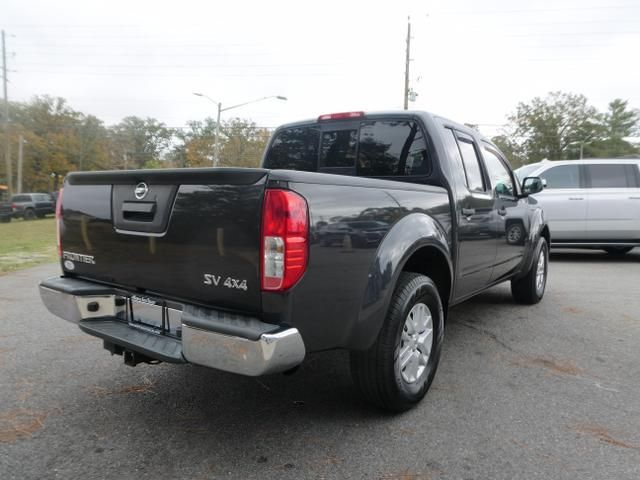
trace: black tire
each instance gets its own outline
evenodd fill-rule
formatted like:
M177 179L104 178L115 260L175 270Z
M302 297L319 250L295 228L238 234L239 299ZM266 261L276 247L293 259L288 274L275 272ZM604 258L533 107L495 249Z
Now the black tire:
M441 300L436 286L430 278L416 273L404 272L400 276L388 311L383 325L374 344L367 351L351 351L351 371L354 382L364 399L378 407L397 412L405 411L416 405L426 394L434 378L440 357L444 326L444 314ZM423 305L427 307L432 319L431 350L422 371L413 382L407 382L403 376L407 374L399 366L400 348L403 343L403 331L408 335L405 324L413 307L424 310ZM413 354L421 355L422 349L414 343ZM410 349L408 342L404 348ZM426 330L422 333L428 338Z
M611 255L623 255L631 251L635 247L625 247L619 246L621 247L604 247L603 250L607 253Z
M545 238L541 237L538 241L534 253L532 264L528 272L522 277L511 280L511 287L512 295L516 302L524 304L537 304L543 297L547 282L548 266L548 246ZM537 280L538 267L541 256L544 268L542 286L538 285Z
M36 214L34 210L30 208L26 210L25 211L23 215L24 220L33 220L36 218Z

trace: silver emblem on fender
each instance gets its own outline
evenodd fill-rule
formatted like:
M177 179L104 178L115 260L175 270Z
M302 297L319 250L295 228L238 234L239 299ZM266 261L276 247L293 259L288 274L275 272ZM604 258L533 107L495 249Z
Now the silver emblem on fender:
M143 182L141 182L135 187L134 194L136 198L136 199L141 200L145 198L149 190L149 188L147 184Z

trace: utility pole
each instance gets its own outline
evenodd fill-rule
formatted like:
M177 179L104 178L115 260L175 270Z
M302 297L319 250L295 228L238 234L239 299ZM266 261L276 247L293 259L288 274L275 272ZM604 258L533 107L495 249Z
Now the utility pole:
M20 135L19 138L18 154L17 169L16 193L22 193L22 184L23 162L23 149L24 139L23 135Z
M215 129L214 134L214 152L213 167L217 167L219 163L219 144L220 130L220 126L222 107L222 103L218 101L217 106L217 117Z
M404 94L404 110L408 110L409 92L409 77L410 55L411 29L410 17L408 17L407 29L406 50L405 71Z
M12 183L12 173L11 150L9 134L9 108L7 88L8 79L7 74L6 46L5 41L5 32L3 29L1 34L2 40L2 48L3 68L2 72L3 80L4 104L4 126L5 148L5 157L7 184L10 196L13 192Z

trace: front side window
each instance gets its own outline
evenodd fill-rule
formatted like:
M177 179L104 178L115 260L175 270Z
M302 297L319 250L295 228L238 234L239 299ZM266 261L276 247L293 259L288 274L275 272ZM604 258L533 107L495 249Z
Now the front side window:
M361 123L359 139L358 164L358 175L367 176L398 176L425 175L429 173L431 168L427 152L425 138L417 123L408 121L370 121Z
M485 189L479 162L478 154L474 145L473 141L464 137L458 137L458 144L462 158L466 175L467 185L470 191L484 191Z
M318 153L319 131L317 127L296 127L285 129L279 132L274 139L268 152L264 164L264 168L273 169L284 169L310 171L315 171Z
M627 167L632 167L632 165L618 164L591 164L586 166L590 179L591 188L630 188L636 186L636 178L632 169Z
M346 130L324 131L323 130L320 149L320 167L355 167L357 140L357 129Z
M561 165L546 170L539 175L539 177L546 181L546 189L557 189L580 188L580 170L578 165Z
M485 148L484 151L484 157L485 163L492 187L498 195L505 195L514 196L515 192L513 181L508 169L496 154L489 149Z

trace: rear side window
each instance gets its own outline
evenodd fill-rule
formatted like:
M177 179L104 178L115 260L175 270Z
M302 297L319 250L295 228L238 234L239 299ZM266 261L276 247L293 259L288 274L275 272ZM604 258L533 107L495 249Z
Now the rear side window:
M16 202L30 202L31 200L31 198L27 195L16 195L11 198L11 201Z
M298 127L281 130L276 136L271 145L264 163L264 168L275 169L284 169L310 171L316 171L317 167L318 148L319 138L319 129L314 127Z
M539 174L539 177L546 181L546 189L557 189L580 188L580 170L579 165L562 165L560 166L553 167Z
M323 131L322 136L320 150L320 167L354 167L355 165L357 143L358 129L349 129L346 130Z
M424 175L430 173L431 167L427 153L425 140L422 131L415 122L405 121L370 121L361 123L359 139L358 164L358 175L365 176L401 176Z
M591 188L632 188L637 187L637 178L632 165L618 164L590 164L585 166L589 175Z
M464 166L467 181L467 185L470 191L484 191L485 189L479 162L479 158L475 147L472 140L461 137L458 137L458 143Z

